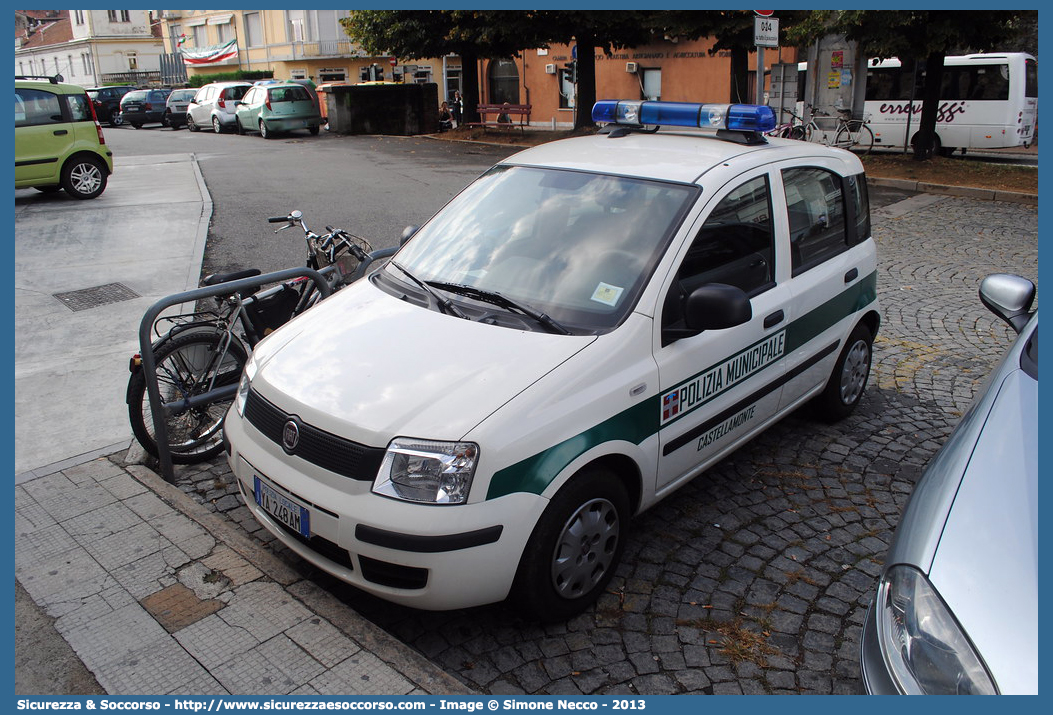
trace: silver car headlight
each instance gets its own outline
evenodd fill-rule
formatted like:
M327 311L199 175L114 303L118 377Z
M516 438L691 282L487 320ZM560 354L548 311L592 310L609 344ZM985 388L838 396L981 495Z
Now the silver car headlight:
M399 437L392 440L388 447L373 487L373 492L385 496L407 501L436 504L462 504L466 502L478 459L479 450L477 444L465 442L443 442Z
M996 687L976 652L937 592L921 572L910 566L898 565L889 568L879 585L877 601L878 636L882 654L890 673L902 692L910 694L997 694Z

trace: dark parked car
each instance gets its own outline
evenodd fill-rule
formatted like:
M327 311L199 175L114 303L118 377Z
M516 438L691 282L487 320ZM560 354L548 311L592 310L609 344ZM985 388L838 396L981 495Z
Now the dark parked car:
M185 89L176 89L172 91L167 100L167 107L162 119L162 125L177 129L186 124L186 116L188 105L192 101L198 90L194 88L189 88Z
M123 121L120 112L120 101L128 93L137 88L128 84L127 86L110 86L90 88L85 90L94 103L96 115L100 123L107 123L111 126L117 126Z
M168 89L153 89L149 90L135 90L125 95L121 102L121 113L124 123L130 124L137 129L148 123L161 123L165 112L167 99L172 90Z

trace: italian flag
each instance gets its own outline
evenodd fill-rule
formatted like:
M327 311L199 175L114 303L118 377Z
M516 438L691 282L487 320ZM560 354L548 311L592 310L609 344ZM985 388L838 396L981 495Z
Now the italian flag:
M215 45L201 48L183 49L179 49L183 56L184 63L191 66L217 63L237 56L238 52L237 39L233 39L222 45Z

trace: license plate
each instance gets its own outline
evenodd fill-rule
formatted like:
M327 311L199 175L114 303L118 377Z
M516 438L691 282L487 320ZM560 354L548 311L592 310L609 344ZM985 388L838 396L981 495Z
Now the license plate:
M254 498L257 504L279 521L300 534L306 538L310 538L310 513L307 507L303 506L279 493L274 489L261 481L258 476L254 476Z

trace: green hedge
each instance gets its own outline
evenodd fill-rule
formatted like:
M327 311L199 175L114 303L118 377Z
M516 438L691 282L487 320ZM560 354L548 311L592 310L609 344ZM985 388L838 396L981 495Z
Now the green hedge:
M239 71L225 72L203 75L195 75L188 78L188 84L192 87L199 87L213 82L232 81L252 81L273 78L273 70L237 70Z

